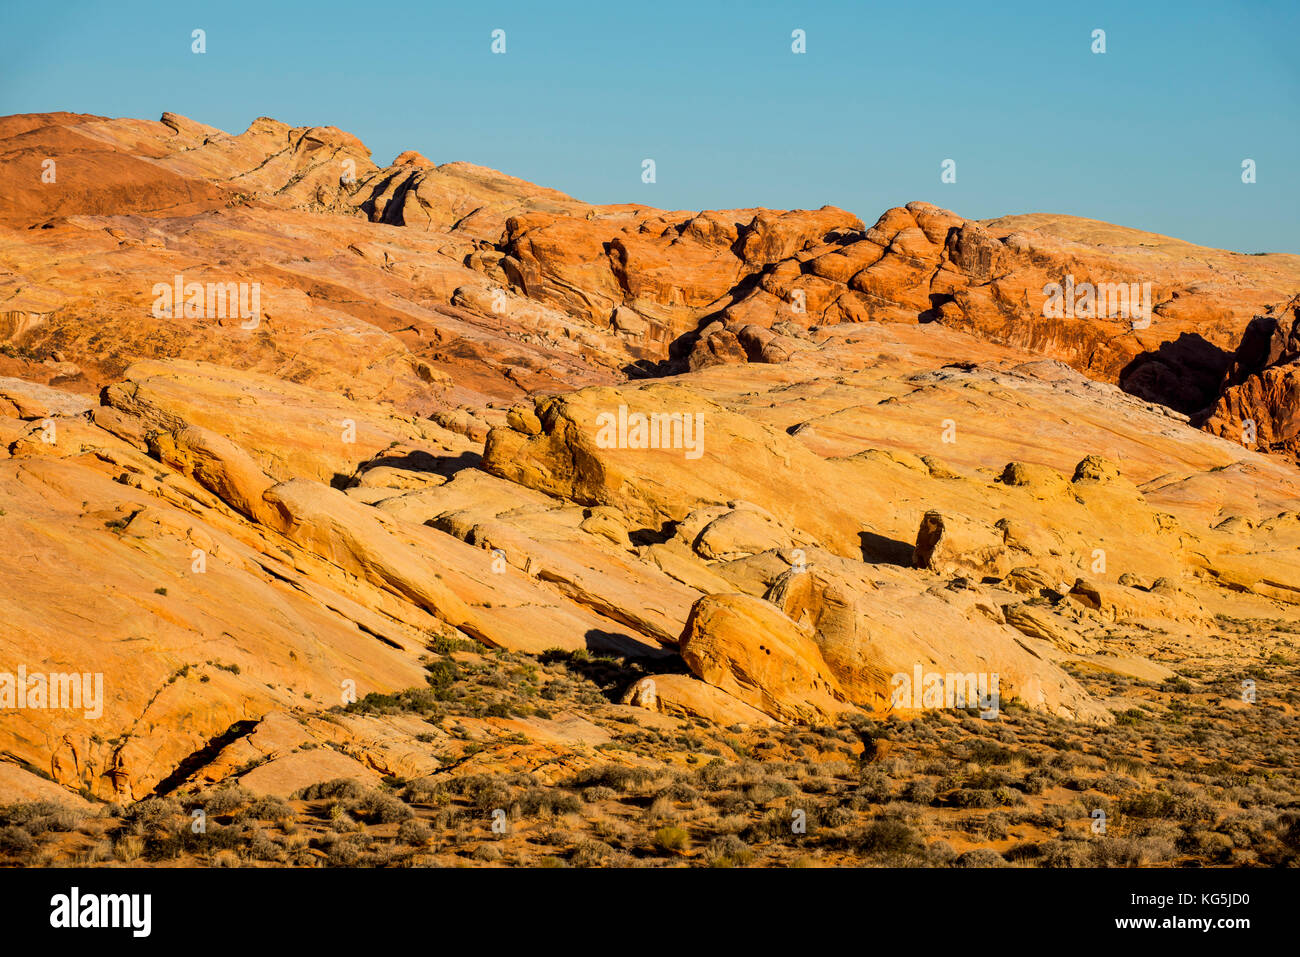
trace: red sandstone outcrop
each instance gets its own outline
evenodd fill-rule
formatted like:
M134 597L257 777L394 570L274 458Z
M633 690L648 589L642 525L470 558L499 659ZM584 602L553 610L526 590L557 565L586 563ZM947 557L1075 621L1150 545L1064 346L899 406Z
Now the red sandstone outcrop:
M1225 376L1221 394L1208 414L1204 426L1209 431L1259 450L1284 454L1300 461L1300 296L1253 319L1245 332Z

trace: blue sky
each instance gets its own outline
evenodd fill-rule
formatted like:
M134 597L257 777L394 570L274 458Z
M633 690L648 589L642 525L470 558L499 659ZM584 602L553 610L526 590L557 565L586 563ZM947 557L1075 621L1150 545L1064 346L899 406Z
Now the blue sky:
M238 134L259 114L297 125L334 125L361 137L382 165L409 147L438 162L468 159L594 202L640 202L671 209L841 206L872 222L887 207L922 198L976 219L1021 212L1056 212L1087 216L1241 251L1300 252L1300 69L1293 50L1300 24L1299 2L891 3L745 0L554 2L312 2L5 2L0 15L0 114L61 110L154 119L168 109ZM491 54L491 30L506 30L507 54ZM807 54L791 53L791 30L806 30ZM190 52L194 28L207 30L207 53ZM957 162L957 183L940 183L941 162ZM657 183L641 183L642 159L657 163ZM1106 54L1090 52L1095 28L1106 30ZM1257 163L1257 183L1241 183L1241 162Z

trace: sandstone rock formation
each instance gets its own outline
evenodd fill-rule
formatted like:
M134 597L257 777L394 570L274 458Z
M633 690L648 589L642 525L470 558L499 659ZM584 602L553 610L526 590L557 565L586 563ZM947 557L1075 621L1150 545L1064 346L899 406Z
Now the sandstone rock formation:
M978 223L920 201L887 211L869 227L845 210L668 212L640 206L595 206L465 162L437 165L411 151L382 168L355 137L331 127L296 129L262 117L237 137L169 113L156 122L49 113L0 121L0 311L0 616L0 669L103 674L102 716L55 708L16 709L0 723L0 791L125 801L233 780L281 796L325 778L435 777L444 771L423 745L431 726L408 714L356 714L349 701L423 685L437 648L612 656L639 669L614 700L665 728L841 721L917 710L897 695L900 675L997 675L1001 700L1077 722L1110 723L1114 708L1079 684L1079 668L1156 680L1226 620L1300 621L1299 256L1242 256L1087 220L1033 214ZM465 768L550 773L588 760L609 735L581 713L466 719L493 746L466 758ZM1152 283L1150 325L1111 315L1044 316L1044 287L1070 276L1079 283ZM201 283L194 310L157 310L175 280ZM235 289L216 315L207 284ZM44 156L57 158L58 182L40 182Z
M1252 320L1245 331L1225 375L1220 395L1206 418L1204 426L1207 430L1262 451L1281 453L1300 461L1300 296Z

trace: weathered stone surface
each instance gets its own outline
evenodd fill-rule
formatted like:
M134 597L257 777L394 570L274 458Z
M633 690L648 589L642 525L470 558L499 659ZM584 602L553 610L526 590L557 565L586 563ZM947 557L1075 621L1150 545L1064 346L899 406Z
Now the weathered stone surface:
M1204 427L1211 432L1260 451L1279 453L1300 461L1300 296L1252 320L1245 331L1224 377L1222 393L1209 411Z
M762 712L782 720L806 720L833 715L852 708L829 671L810 632L798 626L771 604L749 596L724 594L702 598L693 609L678 646L683 659L696 676Z
M766 725L774 723L772 718L715 687L688 675L667 673L641 679L629 687L623 698L623 703L668 714L699 718L724 726L739 725Z
M899 673L997 674L1003 698L1075 721L1101 722L1128 704L1092 699L1062 665L1162 682L1179 660L1235 654L1219 623L1300 618L1298 256L1243 256L1084 219L1038 214L975 222L925 202L888 210L869 226L840 209L671 212L640 206L595 206L466 162L437 165L411 150L380 167L356 138L332 127L296 128L262 117L237 137L171 113L152 123L63 113L0 118L0 345L1 658L37 671L103 672L103 715L24 708L0 721L0 800L86 792L106 801L234 780L279 795L328 777L425 779L446 773L427 748L432 725L415 715L339 712L343 690L384 695L423 684L431 649L494 646L537 656L598 652L636 659L629 706L594 704L591 713L461 716L456 732L483 744L455 773L525 770L552 781L601 759L608 715L634 713L651 727L837 720L852 712L888 713ZM1151 282L1151 324L1116 315L1045 316L1045 285ZM156 300L178 277L202 284L202 308L159 315ZM59 190L14 174L36 152L61 157ZM260 290L256 315L240 315L239 283ZM207 283L237 292L210 310Z

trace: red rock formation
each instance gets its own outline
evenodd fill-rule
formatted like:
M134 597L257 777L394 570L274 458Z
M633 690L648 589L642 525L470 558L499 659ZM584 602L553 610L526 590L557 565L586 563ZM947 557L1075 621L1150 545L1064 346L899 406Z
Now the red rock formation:
M1300 300L1299 296L1252 320L1245 332L1225 376L1222 393L1207 416L1204 425L1208 431L1259 450L1286 454L1300 459Z
M0 649L9 661L93 660L110 675L101 726L61 713L27 711L0 724L0 752L100 798L134 800L164 782L236 779L265 746L285 763L250 780L304 781L313 773L433 773L410 728L332 714L343 679L384 694L419 683L429 646L472 638L529 654L591 648L683 663L708 685L677 675L631 698L642 706L730 721L802 720L845 710L890 711L891 676L920 663L963 674L982 662L1004 674L1008 698L1072 719L1108 721L1109 713L1064 666L1167 678L1151 657L1185 658L1220 616L1294 622L1300 602L1300 474L1287 459L1297 448L1300 256L1243 256L1086 220L1035 215L977 223L924 202L888 210L870 227L842 209L681 211L594 205L467 163L434 164L412 151L381 168L357 139L332 127L295 128L261 117L237 137L169 113L157 122L52 114L0 118L0 508L8 538L0 556ZM1151 319L1045 308L1050 286L1151 283ZM624 407L660 422L699 422L691 447L602 442L596 423ZM510 756L481 751L478 769L550 767L556 751L513 739L556 732L542 720L513 728ZM255 316L212 312L206 284L257 284ZM200 283L195 309L158 311L155 288ZM357 756L311 762L322 740ZM1159 403L1206 416L1207 435ZM223 752L200 770L187 763L212 748Z

